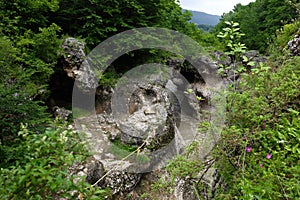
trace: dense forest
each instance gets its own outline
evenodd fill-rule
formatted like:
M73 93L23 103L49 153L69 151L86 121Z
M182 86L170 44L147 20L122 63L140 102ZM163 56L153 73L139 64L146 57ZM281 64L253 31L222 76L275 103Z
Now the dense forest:
M176 198L169 195L182 180L191 187L190 192L194 199L300 199L300 29L300 5L298 0L257 0L247 5L237 4L231 12L222 15L219 23L208 32L197 27L194 23L190 23L192 13L182 10L177 0L108 0L20 0L8 1L0 0L0 68L2 76L0 82L0 199L157 199ZM68 56L62 47L67 38L75 38L85 46L83 53L87 54L99 44L108 38L124 31L142 27L157 27L171 29L188 36L202 46L218 65L219 76L223 78L227 84L226 97L226 121L219 140L209 155L210 161L206 163L200 159L199 151L201 142L196 140L179 155L169 162L164 169L166 176L160 176L136 197L129 192L122 194L116 193L108 186L98 186L87 181L87 177L69 173L76 163L85 164L92 156L81 139L80 133L75 130L71 116L64 120L53 115L53 106L65 106L65 110L70 110L72 95L64 92L61 98L65 98L62 104L53 103L51 99L54 95L53 80L63 73L62 63ZM125 54L113 63L112 69L99 78L99 88L113 88L116 81L127 71L140 64L153 62L167 64L170 59L182 59L182 56L156 49L143 49ZM208 168L217 169L217 182L206 184L204 178ZM198 132L205 132L214 126L208 121L202 120L198 125ZM121 144L116 144L132 151L139 151L126 144ZM186 71L188 65L186 61L179 66ZM248 51L258 53L254 56L246 56ZM254 57L263 57L264 61L257 61ZM196 96L200 103L205 101L200 97ZM217 59L216 54L221 54Z

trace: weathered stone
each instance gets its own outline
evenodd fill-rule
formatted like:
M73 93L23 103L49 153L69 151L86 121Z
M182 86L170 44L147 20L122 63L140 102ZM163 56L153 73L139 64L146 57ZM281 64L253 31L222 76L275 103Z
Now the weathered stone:
M300 37L297 33L297 35L295 35L293 39L288 42L288 47L292 56L300 56ZM298 31L300 34L300 29Z
M101 114L97 114L97 119L98 117L100 127L103 132L104 133L108 135L110 140L114 141L115 140L120 139L121 133L121 132L117 126L117 124L115 120L113 118L112 114L102 113Z
M140 174L127 173L123 171L112 171L106 177L104 186L111 188L112 194L118 194L127 193L134 189L135 186L139 183L141 176Z
M149 107L145 109L144 112L145 115L153 115L154 114L155 116L156 112L156 108L154 107Z
M62 46L62 48L64 51L64 64L63 68L65 72L66 72L68 76L76 80L77 87L79 87L80 88L82 92L87 92L87 93L96 88L97 88L98 84L97 79L90 66L84 51L85 46L84 43L78 41L77 39L73 38L66 38Z
M195 133L198 126L199 107L200 101L197 100L194 93L206 99L210 98L212 94L198 70L190 66L184 69L177 66L182 65L182 61L172 63L176 69L172 71L170 78L159 80L160 76L155 74L143 79L144 80L133 84L112 92L106 89L97 90L97 96L106 95L112 98L116 95L116 101L111 100L111 104L106 104L100 109L104 111L93 118L77 119L83 122L78 124L86 124L86 129L83 130L92 141L92 150L99 154L93 156L102 163L104 168L109 172L103 181L99 186L104 187L109 187L116 198L124 199L128 192L132 191L139 182L141 178L141 173L163 168L168 160L172 158L177 154L182 152L185 146L195 139L196 136L189 133ZM195 199L195 195L193 192L192 182L186 181L178 191L180 191L177 196L173 194L164 196L157 194L159 199L175 199L180 196L183 199ZM199 65L200 72L206 76L217 71L217 65L203 57L196 60ZM136 155L127 158L123 160L124 156L120 154L120 150L128 150L120 148L119 141L128 145L141 146ZM91 184L98 180L102 173L96 170L102 168L95 162L88 167L85 174L89 174L88 179ZM145 155L147 158L145 162L137 162L137 155ZM106 112L106 106L111 106L112 113ZM166 151L159 151L162 147L171 147ZM194 92L185 92L191 88ZM146 141L145 146L140 145ZM205 100L200 102L208 103ZM114 140L118 140L116 144Z
M245 52L244 55L245 56L250 59L251 58L258 57L259 55L259 51L255 50L252 50Z
M94 183L98 182L97 185L100 186L104 184L105 178L103 178L105 172L103 164L99 161L97 160L92 161L94 162L89 163L88 169L87 172L86 181L91 184L96 184ZM101 181L97 181L101 179Z
M54 106L52 109L55 117L59 117L57 118L64 121L68 121L70 118L72 114L72 111L65 109L66 108L61 108L57 106Z
M137 86L137 87L133 94L132 93L133 98L130 102L128 115L120 120L118 122L118 126L122 133L121 136L121 141L124 143L134 145L140 145L146 140L152 144L156 144L151 148L158 148L167 143L173 138L174 134L174 111L173 106L170 102L167 91L162 86L158 85L150 85L152 84L145 85L141 84ZM159 143L154 141L160 141Z
M229 66L231 63L231 58L227 55L225 53L218 51L216 51L212 53L214 55L212 55L214 58L218 63L218 65Z
M171 68L176 70L180 69L183 65L184 61L184 59L174 58L173 59L169 59L167 62L167 65Z

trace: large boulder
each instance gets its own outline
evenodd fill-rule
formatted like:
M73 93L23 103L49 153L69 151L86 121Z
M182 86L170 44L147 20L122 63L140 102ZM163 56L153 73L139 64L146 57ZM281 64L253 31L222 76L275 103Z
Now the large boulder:
M104 163L98 160L91 156L84 165L76 163L69 169L69 174L74 174L78 176L86 176L85 181L91 184L91 185L95 185L102 188L109 187L113 195L120 195L125 194L133 190L135 186L139 183L142 174L131 173L125 172L120 169L121 162L116 161L108 164L104 162Z
M167 91L163 87L159 85L145 84L138 84L130 98L128 108L128 112L125 118L122 116L118 122L118 125L121 131L121 141L124 143L134 145L140 145L147 140L147 145L151 146L151 148L156 149L166 144L173 139L174 135L174 110L173 105L170 101Z

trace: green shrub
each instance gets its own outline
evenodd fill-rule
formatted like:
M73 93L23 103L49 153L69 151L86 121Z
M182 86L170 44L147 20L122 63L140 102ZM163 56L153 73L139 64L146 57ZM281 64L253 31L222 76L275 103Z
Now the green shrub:
M228 96L230 103L233 99L234 103L230 108L228 115L228 126L222 133L222 137L215 151L215 156L218 161L217 165L227 184L228 190L218 196L228 195L233 199L298 199L300 196L300 169L299 165L300 143L300 104L299 100L300 94L299 90L300 86L300 57L294 57L284 62L284 65L271 69L263 65L259 72L243 76L243 83L236 92L231 92Z
M19 56L21 53L20 49L15 47L11 41L5 37L0 37L0 43L2 50L0 53L0 66L2 77L0 81L0 137L3 143L5 136L14 137L19 129L20 123L28 123L32 130L43 130L44 125L48 120L49 115L45 111L46 109L41 102L32 100L37 96L46 94L45 86L40 83L37 85L32 80L32 74L34 73L22 69L22 63Z
M53 125L52 127L46 128L45 132L38 134L33 133L32 131L28 130L26 126L22 125L22 129L18 132L19 137L15 141L14 146L8 146L0 145L1 152L1 156L0 171L1 169L0 180L2 185L0 188L0 199L52 199L56 197L65 197L69 199L74 199L81 195L85 199L103 199L105 195L109 195L108 191L94 188L84 181L84 177L77 177L69 173L69 168L75 163L83 163L88 155L83 142L81 142L78 133L73 131L69 128L59 125Z

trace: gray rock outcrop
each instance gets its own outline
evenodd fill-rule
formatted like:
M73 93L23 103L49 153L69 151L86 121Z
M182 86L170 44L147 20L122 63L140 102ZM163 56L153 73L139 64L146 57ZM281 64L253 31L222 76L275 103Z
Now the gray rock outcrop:
M212 140L206 140L207 136L197 132L200 109L207 109L209 100L213 94L213 90L211 90L211 85L215 86L214 79L210 79L205 82L202 74L206 78L215 73L218 67L216 64L201 56L196 62L199 66L199 70L189 65L182 67L183 61L178 59L169 62L171 67L167 67L157 73L160 68L148 68L151 73L135 71L131 74L125 74L119 82L120 85L113 89L101 89L97 88L96 95L106 96L97 100L101 103L98 113L91 116L79 117L75 119L76 128L86 134L86 140L90 140L90 148L93 153L96 152L93 158L99 162L94 162L87 167L84 172L87 176L86 181L92 184L101 179L98 185L100 187L109 187L114 195L125 195L134 189L141 179L141 175L151 171L158 170L165 166L167 162L175 156L184 151L184 147L194 141L196 137L203 137L203 141L210 143ZM177 190L183 199L191 199L195 198L192 187L188 187L190 183L186 182L181 190ZM77 66L78 60L83 54L79 53L74 55L74 62L70 59L70 66ZM76 67L69 70L70 76L76 78ZM203 146L208 151L203 151L203 156L210 150L207 146ZM204 98L200 100L196 98Z
M113 195L116 194L122 195L127 193L133 190L138 183L139 183L141 176L140 174L128 173L127 173L123 171L111 171L113 172L109 173L105 179L105 183L104 186L109 187L111 190Z
M152 148L156 149L167 143L174 138L174 111L173 104L171 103L166 90L162 86L158 85L146 84L138 84L131 97L129 101L128 110L128 115L126 114L118 121L118 125L121 131L121 142L132 145L140 145L147 140L147 144L152 146Z
M63 68L67 75L75 80L75 82L80 89L84 92L89 92L94 89L97 88L98 84L97 79L90 66L84 51L85 47L84 43L78 41L77 39L73 38L68 38L63 42L62 49L65 51L63 52L64 58L64 64Z

